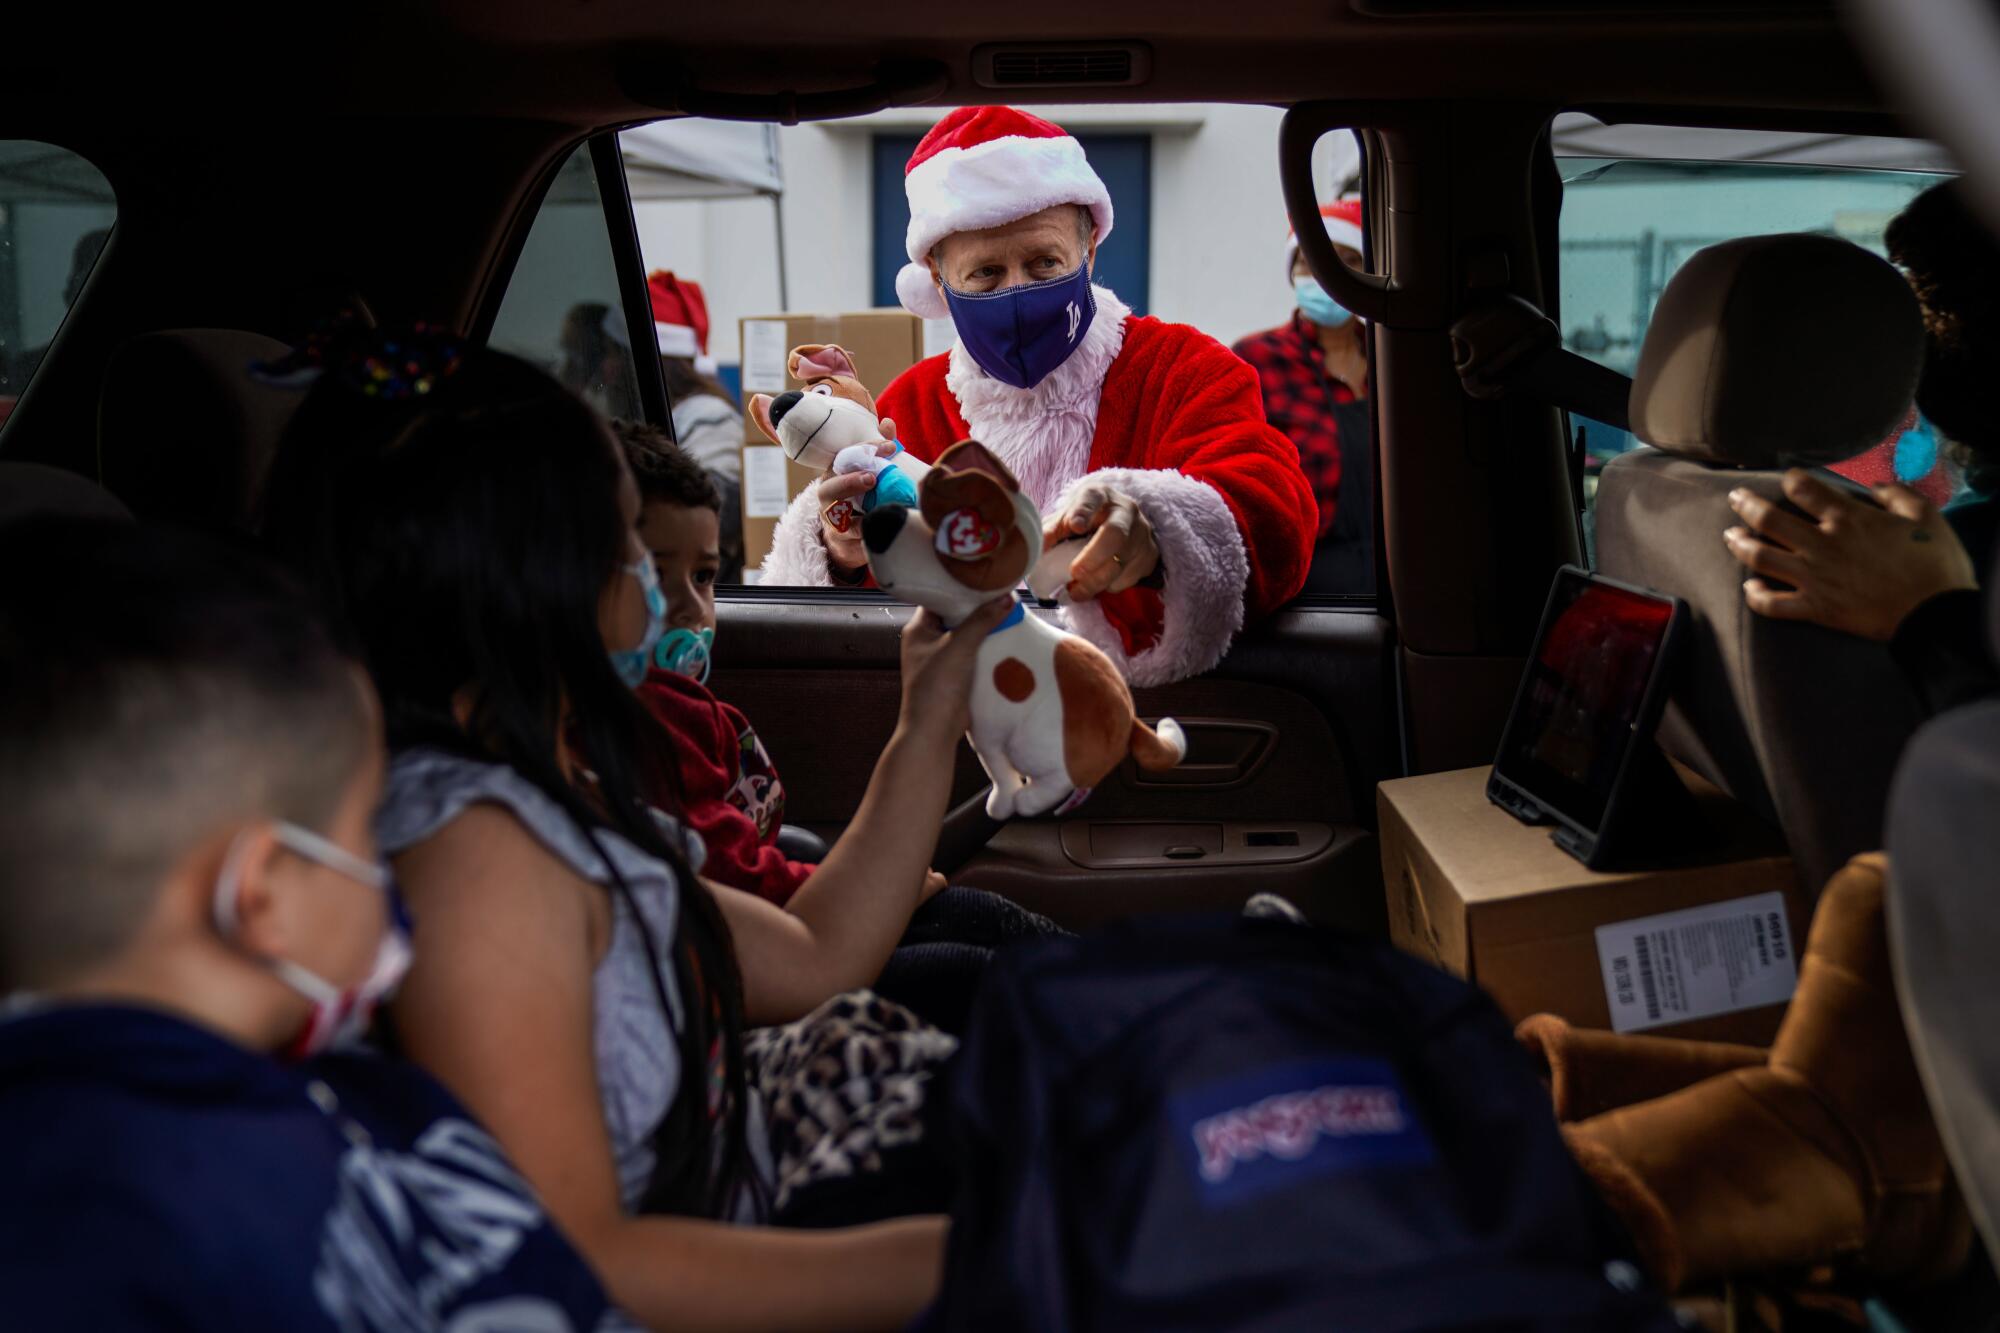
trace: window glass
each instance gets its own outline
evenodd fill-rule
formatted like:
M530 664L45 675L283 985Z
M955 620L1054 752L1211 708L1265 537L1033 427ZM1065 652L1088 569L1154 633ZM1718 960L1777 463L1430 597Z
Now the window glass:
M68 150L32 140L0 140L0 422L8 412L39 366L60 325L77 298L115 223L116 203L109 182L92 164Z
M1869 169L1762 160L1704 160L1563 156L1558 126L1558 166L1565 183L1560 230L1561 326L1568 349L1628 375L1633 372L1654 306L1665 285L1691 254L1707 245L1743 236L1785 232L1808 232L1841 237L1883 254L1887 223L1915 196L1946 177L1933 171ZM1868 483L1898 478L1947 501L1957 485L1956 472L1940 452L1934 432L1914 411L1894 437L1835 469ZM1637 444L1626 431L1572 414L1571 428L1585 433L1585 537L1591 538L1596 478L1605 461ZM1700 131L1704 147L1753 159L1773 151L1771 142L1807 137ZM1894 141L1859 141L1847 154L1879 163ZM1656 127L1611 127L1641 134ZM1599 145L1612 128L1599 127ZM1810 137L1823 149L1825 136Z
M762 583L778 520L814 474L788 460L744 411L753 396L801 388L787 373L786 352L801 343L838 343L852 353L858 378L876 396L913 363L952 348L957 334L950 318L920 320L896 304L895 275L907 261L905 167L920 138L945 111L896 110L850 120L784 127L680 119L628 130L619 137L645 264L654 278L655 322L678 438L717 482L740 527L745 581ZM1211 105L1034 108L1074 136L1112 197L1116 224L1093 277L1138 313L1193 326L1229 346L1295 332L1296 293L1287 266L1287 222L1275 161L1280 109ZM1365 402L1365 355L1341 363L1363 383L1363 395L1335 391L1306 339L1295 337L1262 365L1267 402L1324 403L1326 410L1298 415L1299 430L1314 429L1324 503L1335 502L1335 456L1359 449L1338 482L1353 549L1373 557L1372 429ZM1351 188L1360 161L1356 142L1346 132L1329 138L1316 156L1316 179L1329 202ZM1320 591L1373 596L1375 581L1366 561L1315 586Z
M608 416L638 419L642 414L613 246L587 143L576 149L561 168L536 217L502 301L489 340L491 346L542 366Z

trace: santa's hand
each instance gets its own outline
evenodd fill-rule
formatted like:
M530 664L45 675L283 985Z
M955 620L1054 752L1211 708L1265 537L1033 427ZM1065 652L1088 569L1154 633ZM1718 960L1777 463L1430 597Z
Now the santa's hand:
M858 499L876 485L876 477L866 471L823 477L819 484L819 499L821 503L821 535L831 564L851 574L866 567L866 556L861 535L861 511Z
M1094 534L1071 564L1067 594L1072 601L1086 601L1106 592L1122 592L1151 576L1159 562L1159 550L1152 526L1134 498L1108 485L1090 484L1080 488L1064 512L1044 524L1044 550L1084 534Z

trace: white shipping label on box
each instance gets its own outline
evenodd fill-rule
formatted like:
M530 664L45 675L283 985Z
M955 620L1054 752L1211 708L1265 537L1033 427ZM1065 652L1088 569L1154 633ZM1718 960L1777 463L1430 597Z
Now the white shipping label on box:
M788 506L786 458L782 449L774 446L750 446L743 449L742 490L745 517L750 518L781 518Z
M950 351L957 341L957 334L954 322L948 318L938 319L926 319L923 323L923 353L926 358Z
M1601 926L1595 936L1613 1029L1625 1033L1789 1001L1796 985L1796 953L1781 892L1772 892Z
M780 393L786 389L788 356L786 324L782 321L760 320L746 320L743 325L742 382L744 390Z

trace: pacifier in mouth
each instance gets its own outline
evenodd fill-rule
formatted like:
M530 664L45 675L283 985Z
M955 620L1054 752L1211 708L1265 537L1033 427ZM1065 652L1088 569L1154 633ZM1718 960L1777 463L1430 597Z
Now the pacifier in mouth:
M708 677L712 663L713 628L705 627L698 631L680 627L671 630L660 639L654 651L654 663L659 668L704 683Z

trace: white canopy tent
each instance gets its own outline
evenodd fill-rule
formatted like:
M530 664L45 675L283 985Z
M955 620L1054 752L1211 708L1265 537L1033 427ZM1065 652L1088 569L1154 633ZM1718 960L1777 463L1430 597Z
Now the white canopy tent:
M738 197L748 195L778 196L783 190L776 125L692 119L678 119L653 123L620 133L620 147L626 166L629 190L634 200Z
M1940 146L1923 140L1865 136L1628 124L1606 125L1586 113L1559 114L1552 127L1553 153L1558 158L1750 163L1954 174L1959 168Z
M776 228L780 306L789 308L782 210L783 182L776 125L679 118L656 122L619 133L619 140L630 196L635 202L732 198L762 196L771 200Z

